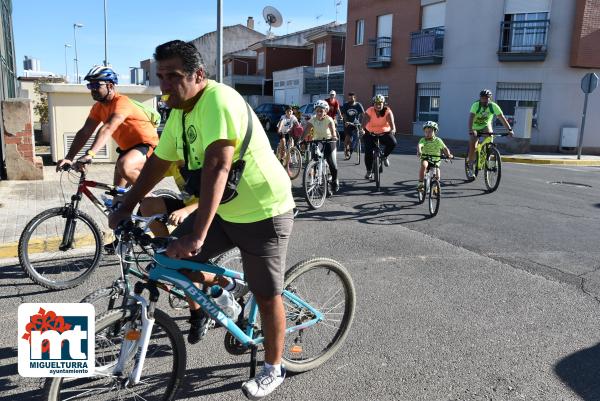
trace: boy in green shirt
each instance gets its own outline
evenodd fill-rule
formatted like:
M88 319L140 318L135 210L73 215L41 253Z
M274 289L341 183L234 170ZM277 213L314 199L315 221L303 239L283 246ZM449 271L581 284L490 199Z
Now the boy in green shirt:
M430 161L433 163L438 164L441 158L442 151L449 158L453 158L453 156L448 148L447 148L442 139L436 136L437 132L439 128L437 123L433 121L427 121L423 126L424 133L425 137L420 139L417 148L417 154L420 158L421 163L419 174L418 190L422 191L424 187L423 181L425 173ZM438 175L439 173L439 167L438 169ZM438 177L439 180L442 177Z

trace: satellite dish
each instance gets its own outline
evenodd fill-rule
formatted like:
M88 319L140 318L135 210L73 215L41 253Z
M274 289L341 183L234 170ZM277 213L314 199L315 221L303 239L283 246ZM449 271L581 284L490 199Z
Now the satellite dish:
M269 35L271 32L271 27L279 27L283 24L283 19L281 13L275 8L271 6L266 6L263 10L263 16L266 22L269 26Z

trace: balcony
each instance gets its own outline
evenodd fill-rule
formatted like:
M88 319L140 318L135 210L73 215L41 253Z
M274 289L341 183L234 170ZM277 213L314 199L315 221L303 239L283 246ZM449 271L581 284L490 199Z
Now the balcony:
M410 33L411 44L410 49L410 54L407 60L408 64L419 65L441 64L443 59L443 53L444 37L445 31L444 27L437 27Z
M498 60L509 62L536 61L544 61L547 54L547 45L550 20L533 20L531 21L505 21L501 23L500 41L498 53Z
M391 56L391 47L392 41L391 37L379 37L374 39L369 39L368 43L370 50L369 55L367 59L367 67L372 68L386 68L390 66L392 57Z

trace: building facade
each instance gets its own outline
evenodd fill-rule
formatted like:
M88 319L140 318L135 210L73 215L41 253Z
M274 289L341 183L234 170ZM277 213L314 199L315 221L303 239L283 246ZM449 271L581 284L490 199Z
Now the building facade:
M359 101L366 107L371 104L372 97L377 93L385 96L394 114L398 133L407 134L412 132L412 126L415 110L415 87L417 67L408 63L410 41L409 40L410 33L418 30L420 26L421 0L381 0L369 2L358 0L348 0L348 7L344 93L355 92Z
M481 89L490 88L494 94L494 99L517 128L516 135L528 139L533 150L557 151L559 147L573 147L574 136L580 126L584 97L579 83L586 72L600 70L600 2L587 0L552 1L548 0L513 0L482 2L474 0L448 1L421 0L423 10L420 34L436 29L443 34L442 62L433 62L433 54L440 50L432 46L416 55L413 62L417 63L417 93L415 121L434 119L439 121L443 137L466 140L469 105L476 100ZM596 100L592 96L589 103L587 127L598 127L600 123L600 97L596 92ZM600 150L600 131L588 130L583 144L590 150ZM478 23L476 31L464 28L472 21L489 21L485 24ZM412 49L419 49L418 43L412 38ZM416 123L414 132L421 133L420 124ZM497 130L502 131L501 125L497 122Z
M12 0L0 0L0 14L1 18L0 27L0 102L9 98L13 98L17 96L18 87L16 71L16 65L12 19ZM6 177L5 164L5 153L4 130L3 124L0 124L0 178ZM3 121L2 108L0 108L0 121Z

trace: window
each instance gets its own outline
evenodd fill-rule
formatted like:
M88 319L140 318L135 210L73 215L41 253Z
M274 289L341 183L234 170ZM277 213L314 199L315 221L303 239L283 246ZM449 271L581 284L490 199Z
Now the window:
M419 83L417 86L417 110L416 121L439 121L440 97L440 83Z
M529 13L509 14L505 15L505 23L510 23L510 29L503 32L503 43L508 46L511 51L535 51L547 44L547 37L548 31L546 22L548 18L548 12L540 12L536 13Z
M514 123L515 107L533 107L533 112L532 127L536 128L538 121L538 112L541 95L542 83L516 83L498 82L495 101L501 108L505 116L511 125ZM496 118L495 126L502 127L502 123Z
M364 19L360 19L356 21L356 30L355 41L355 45L362 45L364 42L364 27L365 23Z
M232 74L232 69L233 61L232 61L227 64L226 72L226 76L231 76Z
M324 64L326 61L326 44L323 42L317 44L317 49L316 64Z
M373 88L373 97L378 94L380 94L384 96L386 100L386 104L388 102L389 94L389 86L387 85L374 85Z
M259 52L257 56L257 70L261 71L264 69L264 65L265 61L264 52Z

